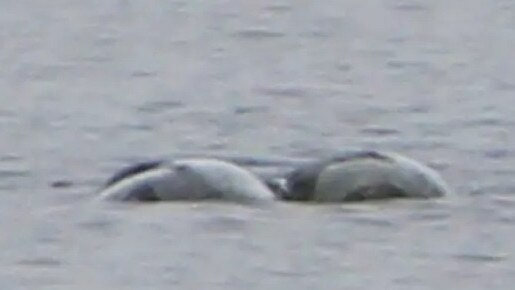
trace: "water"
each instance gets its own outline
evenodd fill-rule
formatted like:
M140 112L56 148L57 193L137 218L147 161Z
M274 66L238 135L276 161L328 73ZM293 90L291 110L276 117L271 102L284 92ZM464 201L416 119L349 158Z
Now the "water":
M0 193L4 201L0 206L0 289L267 289L509 289L515 281L513 247L515 214L514 147L515 102L514 95L515 0L437 1L393 0L357 1L147 1L42 1L0 1ZM136 160L192 151L304 157L346 148L371 148L397 151L435 167L456 190L456 195L443 200L378 202L348 205L279 204L266 209L216 203L139 205L94 204L91 200L100 184L119 168ZM52 181L72 181L72 187L52 188Z

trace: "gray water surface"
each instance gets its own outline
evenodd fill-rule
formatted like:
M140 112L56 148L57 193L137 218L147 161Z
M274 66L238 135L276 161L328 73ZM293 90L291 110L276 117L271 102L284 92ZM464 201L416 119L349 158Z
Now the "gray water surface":
M406 0L292 1L158 1L107 0L83 1L5 1L0 1L0 184L0 289L462 289L511 289L515 281L515 178L515 96L515 57L515 0L426 1ZM444 200L379 202L343 205L278 204L267 209L219 203L166 203L154 205L99 204L91 201L100 185L119 168L136 161L183 152L229 152L264 156L307 157L348 148L369 148L396 151L436 168L457 192ZM53 188L50 183L61 180L73 182L71 187Z

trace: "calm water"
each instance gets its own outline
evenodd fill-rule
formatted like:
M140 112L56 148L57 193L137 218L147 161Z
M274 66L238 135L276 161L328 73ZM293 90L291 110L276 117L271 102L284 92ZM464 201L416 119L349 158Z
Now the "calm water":
M515 60L515 0L424 1L405 0L291 1L204 1L60 0L50 1L0 0L0 169L0 289L510 289L515 282L515 135ZM133 161L187 151L236 152L253 155L310 156L333 150L356 147L394 150L434 166L456 190L456 196L434 201L401 201L325 206L282 204L268 208L253 208L231 204L183 203L134 206L90 203L97 187L115 170ZM51 188L51 182L70 179L75 184L69 188Z

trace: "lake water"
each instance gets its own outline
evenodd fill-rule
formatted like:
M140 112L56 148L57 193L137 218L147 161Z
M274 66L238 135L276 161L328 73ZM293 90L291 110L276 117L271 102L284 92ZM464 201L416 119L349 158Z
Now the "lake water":
M0 289L432 289L510 289L515 282L515 133L515 57L515 0L426 1L416 0L238 1L208 1L60 0L50 1L5 0L0 2L0 192ZM190 151L305 157L347 148L370 148L395 151L429 164L440 172L457 193L447 198L427 201L395 201L323 206L288 203L262 208L220 203L165 203L149 205L96 204L91 201L102 182L121 167L139 160ZM73 181L72 187L55 188L50 185L58 180Z

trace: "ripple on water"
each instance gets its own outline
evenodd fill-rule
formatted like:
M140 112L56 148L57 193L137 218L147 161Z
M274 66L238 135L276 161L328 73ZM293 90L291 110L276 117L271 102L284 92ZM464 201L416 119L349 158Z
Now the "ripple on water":
M394 9L405 12L419 12L428 10L428 8L427 4L422 1L405 0L403 1L398 1L391 7Z
M120 130L136 131L140 131L147 132L154 130L155 126L149 124L145 124L137 122L128 123L129 122L119 125Z
M259 94L270 96L288 97L297 98L304 98L309 96L309 93L307 89L302 87L294 86L273 86L269 87L260 87L256 89L256 93Z
M6 153L0 156L0 162L17 162L22 160L23 158L23 157L17 154L12 154Z
M467 262L478 263L492 263L501 262L507 259L507 256L502 254L492 254L470 253L461 253L459 254L455 254L451 256L454 259Z
M401 132L400 131L394 128L383 127L377 126L371 126L363 128L360 131L361 134L373 136L390 136L397 135Z
M386 66L392 69L410 69L408 68L414 69L418 69L421 71L426 71L430 68L430 64L424 61L404 60L392 59L394 60L389 60L386 62Z
M460 127L467 128L471 128L476 129L479 127L507 128L514 126L514 122L508 119L504 118L500 116L480 116L472 119L458 119L453 122L457 123L451 127L460 128Z
M357 225L362 226L366 226L382 228L397 228L399 225L397 220L393 217L388 217L381 215L353 215L347 217L347 222L351 223L355 223Z
M200 220L197 224L202 229L215 232L235 232L245 230L248 226L248 221L240 217L226 216L216 216L214 217L208 217L210 218Z
M288 12L292 10L292 5L291 5L287 3L281 3L275 2L277 3L272 3L266 6L265 9L271 12L278 13L283 13Z
M430 210L432 211L414 212L409 215L411 221L435 222L444 221L448 221L451 216L450 212L445 210Z
M40 268L50 268L62 266L63 262L59 260L54 257L46 257L42 256L40 257L34 257L21 259L17 261L17 264L23 266L35 267Z
M234 114L239 115L249 114L258 113L265 113L269 111L270 109L269 107L265 106L238 106L234 108L233 109Z
M498 160L499 159L503 159L512 156L514 156L514 151L509 149L503 148L493 148L491 149L487 149L483 151L483 155L487 158L490 159L494 159Z
M492 205L497 208L514 210L513 211L515 214L515 192L512 193L514 194L506 195L493 195L491 201L492 199Z
M27 177L30 175L30 171L27 169L16 169L12 168L12 169L7 168L4 168L0 169L0 178L10 178Z
M472 188L469 190L469 194L474 196L485 195L489 196L498 195L513 195L515 192L515 185L505 184L493 183L491 184L481 184Z
M23 180L24 180L31 175L31 172L27 169L18 169L0 168L0 189L5 190L9 190L16 189L18 184Z
M145 70L135 70L130 73L131 77L136 78L148 78L155 77L158 75L157 71Z
M107 217L95 217L94 219L81 221L77 223L77 227L84 230L93 232L106 233L112 233L116 228L116 224L118 223L114 220Z
M184 102L183 102L179 100L159 100L157 101L152 101L146 102L136 108L137 111L143 113L150 113L148 114L160 113L175 109L184 107L185 106Z
M240 30L233 33L233 37L241 39L252 40L271 40L283 37L285 36L285 33L284 33L277 31L270 30L269 28L261 28L255 27L257 28L249 28Z

